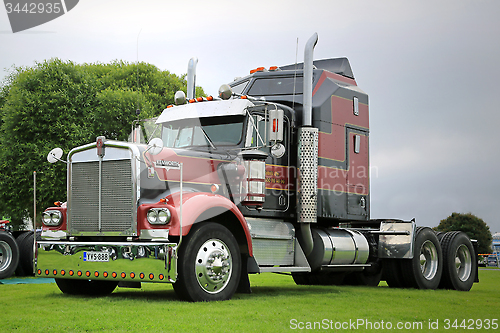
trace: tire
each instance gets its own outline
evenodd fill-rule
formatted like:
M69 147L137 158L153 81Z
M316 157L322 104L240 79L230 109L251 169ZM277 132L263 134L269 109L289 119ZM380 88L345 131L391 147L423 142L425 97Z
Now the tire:
M402 259L383 259L383 273L382 280L386 281L389 287L394 288L401 288L405 287L405 286L401 270L402 263Z
M465 233L458 231L454 232L449 232L444 235L441 240L441 244L443 252L443 274L440 285L441 288L451 289L463 291L469 291L474 283L477 263L475 259L475 252L472 244L469 238Z
M19 235L16 239L19 248L20 254L19 263L17 268L15 272L16 276L34 276L33 269L33 231L28 231L30 232L25 232ZM40 238L40 232L37 232L37 240L41 239Z
M436 289L439 285L443 271L443 257L440 243L434 231L429 228L426 227L422 228L417 228L417 230L414 245L414 255L412 259L406 259L402 260L402 273L405 287L423 289Z
M57 285L62 292L66 294L73 295L98 296L104 296L110 294L114 291L118 284L118 282L110 281L96 281L86 280L64 279L60 279L56 278L55 280Z
M17 267L19 262L19 249L15 240L11 234L0 230L0 279L8 278L13 274Z
M16 242L18 246L20 254L19 264L18 265L15 271L15 275L19 277L27 276L26 275L27 272L23 269L23 263L22 265L23 260L23 256L22 245L23 242L29 234L31 232L23 232L16 237Z
M241 271L241 257L238 244L235 238L229 230L223 226L212 222L208 222L194 226L180 247L178 263L178 280L172 285L179 298L188 301L213 301L228 300L234 295L239 283Z
M374 287L378 285L382 278L383 270L382 266L382 262L380 260L374 263L373 263L371 267L366 267L363 271L357 272L353 272L347 275L345 279L346 283L351 285L370 286Z
M20 258L19 265L24 273L25 276L34 276L33 252L34 243L34 239L33 232L28 232L26 236L22 241L22 242L19 246L20 254ZM40 233L37 232L37 240L40 240Z

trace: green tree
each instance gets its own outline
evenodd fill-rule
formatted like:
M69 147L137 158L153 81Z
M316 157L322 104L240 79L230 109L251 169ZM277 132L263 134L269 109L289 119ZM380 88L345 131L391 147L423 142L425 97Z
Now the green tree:
M443 232L454 231L464 231L472 239L478 240L479 246L479 253L491 253L492 236L488 225L480 218L470 213L465 214L461 213L455 213L455 212L445 219L441 220L439 225L434 230Z
M177 90L186 90L185 76L180 77L146 63L131 64L121 61L116 61L109 64L76 64L70 61L65 62L58 59L53 59L28 67L13 68L0 89L0 213L11 217L12 224L16 227L22 224L23 219L33 216L33 172L37 170L37 201L38 211L52 205L55 200L66 201L66 166L62 163L50 164L46 162L46 156L51 149L59 145L66 153L76 146L95 141L96 136L104 135L108 138L118 140L127 140L133 119L137 119L136 110L140 109L140 118L157 117L166 106L173 103L174 95ZM203 90L199 87L198 91L203 95Z

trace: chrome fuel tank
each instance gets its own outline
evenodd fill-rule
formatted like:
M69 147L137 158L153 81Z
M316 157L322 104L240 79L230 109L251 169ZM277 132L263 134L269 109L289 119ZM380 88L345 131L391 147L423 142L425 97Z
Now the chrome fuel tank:
M312 231L314 243L314 247L312 253L307 257L312 270L318 269L322 266L327 265L350 265L365 264L369 256L369 247L368 242L364 236L358 231L346 229L323 229L313 228Z

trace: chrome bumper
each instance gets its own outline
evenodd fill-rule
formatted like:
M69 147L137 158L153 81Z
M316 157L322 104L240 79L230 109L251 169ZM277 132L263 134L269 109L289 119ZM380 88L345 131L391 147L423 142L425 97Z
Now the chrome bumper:
M84 242L43 240L38 242L38 253L36 263L36 277L46 277L76 279L140 282L153 282L174 283L177 278L177 243L147 242L124 242L120 243L108 242ZM87 261L87 252L97 252L105 255L109 261Z

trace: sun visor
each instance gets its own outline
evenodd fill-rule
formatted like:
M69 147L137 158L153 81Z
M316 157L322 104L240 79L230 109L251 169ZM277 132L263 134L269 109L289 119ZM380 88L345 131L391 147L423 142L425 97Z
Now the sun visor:
M222 116L241 115L245 115L247 108L255 105L247 99L233 99L231 100L225 100L204 102L192 103L173 107L165 109L157 119L156 124L165 123L185 119L191 119Z

